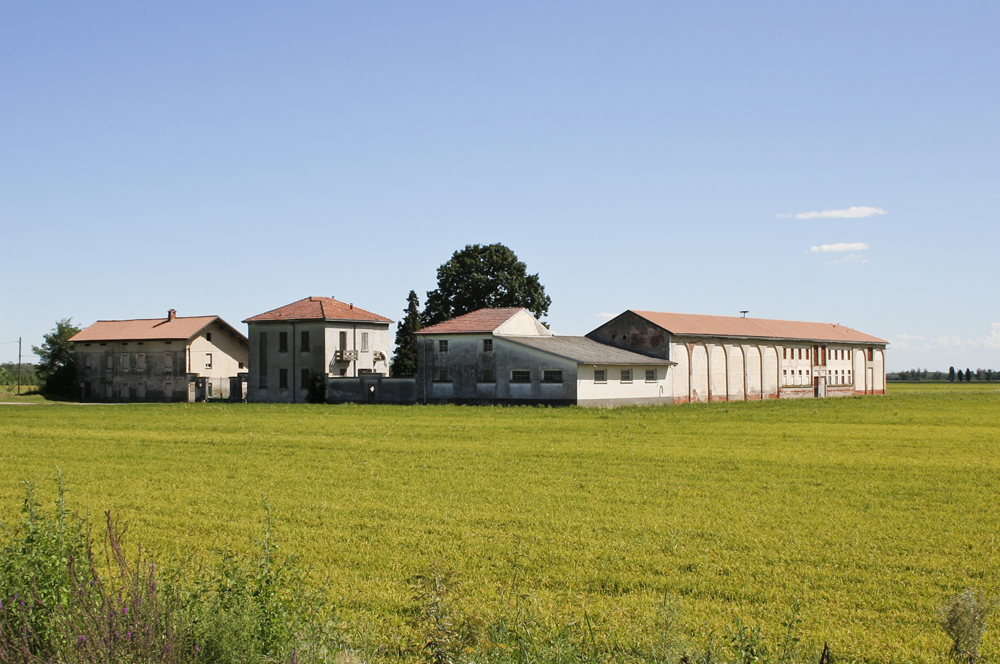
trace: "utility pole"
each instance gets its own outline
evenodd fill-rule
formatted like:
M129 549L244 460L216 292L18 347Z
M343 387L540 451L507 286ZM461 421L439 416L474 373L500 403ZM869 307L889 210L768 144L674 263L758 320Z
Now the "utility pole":
M21 371L22 349L22 337L19 336L18 343L18 382L17 395L20 396L21 394Z

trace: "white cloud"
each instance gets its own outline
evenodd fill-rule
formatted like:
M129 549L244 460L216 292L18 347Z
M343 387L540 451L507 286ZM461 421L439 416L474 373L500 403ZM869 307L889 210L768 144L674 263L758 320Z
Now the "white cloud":
M819 252L827 253L828 252L848 252L861 251L869 249L869 245L867 243L858 242L854 243L844 243L828 244L812 246L809 251L814 253Z
M905 334L900 334L890 339L894 349L911 351L953 351L967 349L977 349L1000 350L1000 322L995 322L990 324L987 334L982 337L974 339L964 339L958 335L943 335L928 340L919 335Z
M779 218L814 219L821 218L848 218L853 219L860 218L864 218L888 213L884 210L879 208L867 206L854 206L844 209L805 212L794 214L781 214L775 215Z
M596 317L604 319L610 319L614 318L617 314L614 314L605 312L603 312L595 314Z

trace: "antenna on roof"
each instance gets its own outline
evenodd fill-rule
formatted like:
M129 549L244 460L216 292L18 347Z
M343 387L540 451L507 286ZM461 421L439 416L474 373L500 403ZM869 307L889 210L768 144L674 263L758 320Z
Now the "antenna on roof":
M741 310L740 313L742 314L742 318L746 319L746 314L749 313L749 310Z

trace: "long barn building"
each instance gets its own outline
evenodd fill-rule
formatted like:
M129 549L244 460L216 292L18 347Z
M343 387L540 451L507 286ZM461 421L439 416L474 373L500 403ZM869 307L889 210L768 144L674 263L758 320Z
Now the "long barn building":
M683 314L628 310L586 335L591 340L671 361L668 391L673 402L840 396L859 394L883 394L885 390L885 340L836 324Z

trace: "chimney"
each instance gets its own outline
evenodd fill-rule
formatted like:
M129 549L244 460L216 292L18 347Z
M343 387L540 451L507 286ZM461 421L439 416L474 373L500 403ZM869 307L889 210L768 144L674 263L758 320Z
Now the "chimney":
M353 310L353 303L350 303L350 309Z
M169 321L173 321L176 317L176 310L171 308L168 312L167 320Z

